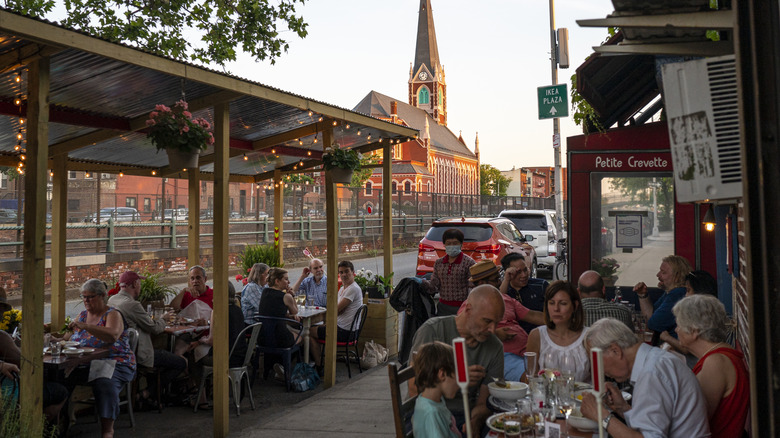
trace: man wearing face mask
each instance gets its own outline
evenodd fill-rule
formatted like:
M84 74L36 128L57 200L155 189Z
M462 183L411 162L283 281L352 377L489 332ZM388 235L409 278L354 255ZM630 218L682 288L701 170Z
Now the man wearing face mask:
M477 262L461 251L464 235L462 231L453 228L447 230L443 233L442 240L445 246L446 255L435 262L430 281L424 282L431 294L439 293L439 301L437 309L437 316L455 315L463 302L467 299L470 290L469 279L470 275L469 268Z

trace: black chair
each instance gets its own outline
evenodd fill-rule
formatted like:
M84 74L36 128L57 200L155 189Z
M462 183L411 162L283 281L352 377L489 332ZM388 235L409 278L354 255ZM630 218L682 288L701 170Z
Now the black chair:
M395 429L397 438L413 437L413 431L411 425L411 418L413 414L417 397L416 396L403 398L403 393L409 394L403 388L409 385L402 385L415 376L414 370L411 366L399 371L397 364L390 362L388 366L392 404L393 408Z
M351 378L351 369L350 364L351 356L353 355L358 364L360 373L362 373L362 366L360 363L360 354L358 350L358 341L367 316L367 305L363 304L356 313L351 325L350 335L347 342L337 342L337 347L342 347L343 347L343 351L340 355L337 348L337 357L341 357L343 354L346 364L349 378ZM323 339L318 339L317 342L324 346L326 341ZM323 347L321 350L321 356L324 361L325 350ZM354 347L354 351L350 351L350 347Z
M303 326L300 322L290 319L277 317L263 316L256 316L254 320L263 324L262 329L264 343L258 343L256 352L264 354L266 360L269 355L274 355L281 356L284 369L286 389L289 392L291 388L292 358L292 353L297 353L299 362L301 361L300 340L303 335ZM291 347L279 347L272 344L275 339L276 328L278 324L285 324L297 329L297 334L294 342ZM264 367L269 369L268 364L264 362Z

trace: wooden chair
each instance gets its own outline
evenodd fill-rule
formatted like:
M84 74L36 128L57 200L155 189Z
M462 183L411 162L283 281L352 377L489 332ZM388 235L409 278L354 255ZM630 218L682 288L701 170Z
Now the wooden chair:
M407 367L399 371L398 365L392 362L388 364L388 370L396 434L397 438L414 437L413 433L411 421L415 406L417 396L404 398L402 394L408 394L408 381L415 376L413 367Z
M363 304L357 311L354 317L351 325L350 336L347 342L337 342L337 357L343 356L346 363L349 378L351 378L351 372L350 361L353 356L358 364L359 372L362 373L362 366L360 362L361 357L358 348L358 341L367 316L367 305ZM321 363L324 363L325 349L321 348ZM324 347L326 339L317 339L317 342ZM342 353L338 351L338 347L343 347ZM350 352L350 347L354 348Z

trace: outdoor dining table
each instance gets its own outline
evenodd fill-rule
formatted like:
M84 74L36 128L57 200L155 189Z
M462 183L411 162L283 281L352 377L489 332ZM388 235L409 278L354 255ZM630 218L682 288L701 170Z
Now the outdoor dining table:
M165 326L164 332L176 336L180 336L189 333L199 333L209 329L211 327L207 325L202 326L190 325L174 325L170 326Z
M585 432L575 428L573 426L569 426L568 432L570 437L585 438L590 438L599 436L598 432ZM491 430L486 436L489 438L504 438L504 434L496 432ZM559 419L555 422L561 426L561 435L566 430L565 419Z
M106 348L97 348L92 352L86 352L79 355L66 355L63 353L56 359L52 358L51 354L49 353L44 354L43 359L44 367L48 370L56 372L62 370L68 371L73 369L82 364L88 364L92 361L107 358L111 352Z
M318 306L308 306L304 308L299 308L298 316L299 316L303 325L303 347L304 361L309 362L309 352L310 348L309 341L310 336L309 332L312 325L317 322L324 321L326 313L326 308Z

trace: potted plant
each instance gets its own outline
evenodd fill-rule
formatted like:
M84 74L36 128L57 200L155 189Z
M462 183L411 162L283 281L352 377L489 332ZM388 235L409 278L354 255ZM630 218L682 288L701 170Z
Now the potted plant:
M204 118L192 118L192 114L188 110L188 103L181 99L171 108L161 104L155 106L154 110L149 114L149 119L145 122L148 128L147 136L158 150L165 149L169 158L169 166L173 169L184 169L198 167L198 159L199 153L214 142L213 134L208 130L212 127Z
M618 278L615 274L620 266L615 258L609 258L605 257L598 260L593 259L591 269L597 272L603 279L605 286L614 286Z
M176 295L176 291L170 286L162 282L163 273L162 272L154 274L147 272L141 274L146 278L141 280L141 290L138 298L145 310L150 303L155 308L163 308L165 304L166 299Z
M337 183L348 184L351 182L353 172L361 167L360 158L361 160L361 154L354 150L346 148L341 148L337 143L326 149L322 158L325 169L330 172L332 180Z

